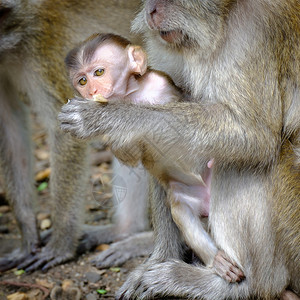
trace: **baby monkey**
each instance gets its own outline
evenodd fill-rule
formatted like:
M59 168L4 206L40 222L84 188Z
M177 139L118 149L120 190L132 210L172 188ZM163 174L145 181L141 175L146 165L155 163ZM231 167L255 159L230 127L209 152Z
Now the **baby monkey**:
M167 76L157 71L149 70L147 66L147 55L141 46L133 45L126 39L120 36L112 34L94 34L77 47L70 51L65 60L69 75L74 88L83 98L97 101L105 103L112 99L124 99L132 103L139 104L164 104L179 98L180 92Z
M84 98L105 103L117 101L123 101L140 105L161 105L180 100L182 93L167 75L155 70L151 70L147 65L147 56L142 47L133 45L126 39L120 36L112 34L95 34L70 51L65 60L70 79L76 91ZM161 182L167 192L167 200L170 206L173 219L181 232L186 242L206 266L215 268L217 274L230 282L239 282L244 278L244 274L235 263L229 260L223 251L218 250L210 236L205 229L206 220L209 214L210 196L210 187L212 172L213 160L209 161L201 176L190 172L170 161L165 156L150 163L143 162L148 171ZM115 155L126 164L135 164L139 158L126 156L127 157ZM152 154L150 149L145 149L145 153Z

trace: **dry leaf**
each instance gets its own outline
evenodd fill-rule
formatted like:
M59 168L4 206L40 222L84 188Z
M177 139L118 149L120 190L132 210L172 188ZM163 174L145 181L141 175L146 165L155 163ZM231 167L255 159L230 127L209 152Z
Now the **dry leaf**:
M46 169L37 173L35 177L35 181L42 181L48 178L49 178L51 172L51 168L46 168Z
M96 251L104 251L108 249L109 249L110 245L106 244L101 244L96 247Z
M62 289L65 291L71 288L71 286L72 288L74 284L72 280L68 279L67 279L63 281L62 285Z
M7 296L7 300L28 300L28 296L24 293L17 292L17 293L12 294Z
M26 299L31 300L43 300L44 296L43 298L44 295L42 291L38 289L33 289L26 293L27 297Z
M52 289L54 287L54 283L51 283L49 282L45 279L37 279L35 280L37 284L49 289Z

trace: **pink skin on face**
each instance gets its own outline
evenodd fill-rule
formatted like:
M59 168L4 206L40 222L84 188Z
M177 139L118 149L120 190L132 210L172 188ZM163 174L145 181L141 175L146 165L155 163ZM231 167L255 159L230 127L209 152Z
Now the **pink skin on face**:
M99 46L89 64L82 67L80 71L73 75L73 85L83 98L94 100L94 96L99 95L112 102L114 97L137 104L148 104L152 105L159 104L164 104L173 101L174 97L179 97L179 93L166 77L154 71L147 71L147 62L146 55L142 49L138 46L130 46L125 49L118 45L109 42Z
M74 88L81 94L81 96L87 99L93 99L93 96L100 94L105 98L109 98L113 95L123 95L126 93L127 85L123 83L128 81L128 76L126 72L127 68L127 57L124 53L124 49L110 44L102 44L96 51L90 63L82 68L79 73L74 76L73 81Z

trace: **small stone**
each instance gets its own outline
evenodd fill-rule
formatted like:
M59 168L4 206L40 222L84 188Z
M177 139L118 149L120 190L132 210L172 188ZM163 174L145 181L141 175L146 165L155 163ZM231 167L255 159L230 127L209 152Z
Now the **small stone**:
M51 220L49 219L45 219L41 221L40 228L41 230L45 230L50 228L51 226Z
M87 295L86 296L86 300L97 300L98 299L97 296L91 293Z
M10 207L7 205L3 205L1 206L0 207L0 213L6 213L10 211Z
M90 283L95 283L97 282L101 279L101 275L99 273L93 272L87 272L85 275L86 280Z
M37 149L35 152L35 155L38 160L48 160L50 156L48 151L41 150Z
M54 272L53 277L59 279L61 278L61 273L57 271L58 272Z

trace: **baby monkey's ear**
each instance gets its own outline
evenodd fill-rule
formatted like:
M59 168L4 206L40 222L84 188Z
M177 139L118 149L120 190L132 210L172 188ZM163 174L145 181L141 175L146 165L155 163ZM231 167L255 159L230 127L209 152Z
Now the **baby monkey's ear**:
M129 45L127 49L130 64L130 68L133 74L143 75L146 73L147 69L147 55L145 51L144 51L142 47L135 45Z

